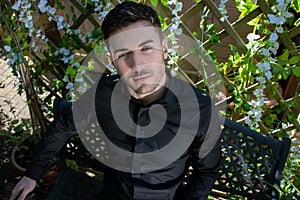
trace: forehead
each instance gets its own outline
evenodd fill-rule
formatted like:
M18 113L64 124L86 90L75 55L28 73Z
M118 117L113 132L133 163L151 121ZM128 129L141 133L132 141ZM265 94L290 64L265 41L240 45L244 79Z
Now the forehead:
M135 24L130 25L127 27L122 28L117 31L111 36L108 38L107 43L109 46L110 50L127 49L133 49L139 47L139 45L145 43L145 41L151 41L151 44L156 45L160 45L161 43L160 35L159 34L160 28L151 26L146 26L143 24L137 24L133 23Z

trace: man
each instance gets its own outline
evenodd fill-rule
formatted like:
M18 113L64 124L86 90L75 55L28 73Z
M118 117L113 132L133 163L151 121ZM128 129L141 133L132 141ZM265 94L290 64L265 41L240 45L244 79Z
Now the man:
M210 124L219 120L211 120L213 113L212 104L209 97L190 85L171 76L164 63L168 52L167 40L163 39L157 14L151 7L133 2L124 2L112 9L105 18L101 27L113 62L118 72L118 76L102 76L94 87L84 94L73 106L73 114L63 114L47 132L46 136L40 144L25 175L14 188L10 199L14 199L19 195L18 199L23 200L28 193L34 189L50 159L60 150L70 136L75 134L93 118L92 114L95 109L100 129L108 140L105 141L109 159L97 158L107 165L104 172L103 187L99 194L99 199L124 200L136 199L153 200L175 200L207 199L216 178L220 160L220 153L218 144L213 144L204 157L199 158L199 152L208 133L210 126L219 126L219 124ZM188 179L188 184L184 187L182 183L189 166L193 166L193 173Z

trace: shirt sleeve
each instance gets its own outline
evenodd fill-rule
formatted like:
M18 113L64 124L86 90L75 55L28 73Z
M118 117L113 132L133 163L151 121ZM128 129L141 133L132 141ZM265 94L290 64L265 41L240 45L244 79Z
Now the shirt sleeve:
M77 134L77 129L80 129L89 125L91 112L94 107L90 104L94 103L93 99L95 91L97 84L95 84L75 102L70 106L66 107L48 129L39 143L35 146L33 155L30 163L26 169L25 176L26 176L35 180L39 180L47 167L52 158L60 151L70 137ZM80 119L77 117L74 120L74 116L80 116ZM76 120L76 126L74 125ZM76 115L73 114L76 113Z
M34 148L33 156L30 163L26 169L25 176L26 176L35 180L39 180L47 167L50 161L62 148L67 141L69 137L76 134L76 129L73 120L72 111L71 106L65 109L63 114L59 116L57 120L49 127L41 140Z
M218 171L220 166L221 160L220 142L219 140L221 132L221 127L220 118L215 108L212 105L211 112L203 112L206 114L201 116L201 119L206 119L206 122L201 122L198 126L204 126L207 133L197 135L190 148L191 159L192 173L188 179L188 183L184 189L184 200L206 200L212 189L214 185L216 179L218 175Z

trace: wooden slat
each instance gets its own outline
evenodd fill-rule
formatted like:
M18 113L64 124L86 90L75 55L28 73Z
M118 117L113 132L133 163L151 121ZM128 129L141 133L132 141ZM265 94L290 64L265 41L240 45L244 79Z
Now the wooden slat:
M228 21L226 18L224 21L219 20L222 18L222 15L218 9L218 8L214 2L210 0L203 0L203 1L211 10L215 16L219 21L221 25L226 31L228 34L237 45L237 48L244 53L247 51L247 48L245 44L241 38L235 30Z
M84 7L76 0L70 0L75 7L85 16L87 16L88 20L96 27L100 27L99 23L97 22L91 14L89 10Z
M244 17L238 20L231 24L231 25L235 31L236 29L238 33L239 31L239 30L242 26L262 13L261 9L259 8L257 8ZM228 36L228 34L225 29L222 29L218 34L219 39L221 40L227 36ZM205 49L210 48L213 44L208 41L210 40L206 40L203 45Z
M183 14L180 17L180 19L184 22L188 20L194 16L194 15L199 14L200 11L203 10L204 6L205 6L203 2L202 1L194 5Z

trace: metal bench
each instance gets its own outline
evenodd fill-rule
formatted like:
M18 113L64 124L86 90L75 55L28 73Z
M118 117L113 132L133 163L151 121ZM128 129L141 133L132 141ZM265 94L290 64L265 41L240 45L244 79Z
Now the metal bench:
M229 195L237 195L251 199L279 199L280 182L282 177L282 173L288 154L290 147L290 139L286 137L280 140L258 133L242 125L225 118L225 122L221 136L222 164L219 172L219 176L216 181L212 194L225 194L225 197L229 197ZM61 200L66 199L75 200L79 199L90 200L95 199L95 194L99 189L101 185L101 180L97 180L82 173L66 168L63 173L46 200ZM76 156L82 154L84 148L82 144L76 143L81 148L74 149ZM86 156L87 152L82 156L88 159L84 162L89 163L90 156ZM99 161L98 164L102 167L102 165ZM93 161L95 167L97 163Z
M226 119L221 135L222 163L220 170L220 174L215 184L214 189L235 195L239 195L251 199L279 199L279 193L280 183L282 176L282 172L289 152L291 140L285 136L282 141L256 132L248 128L233 121Z

